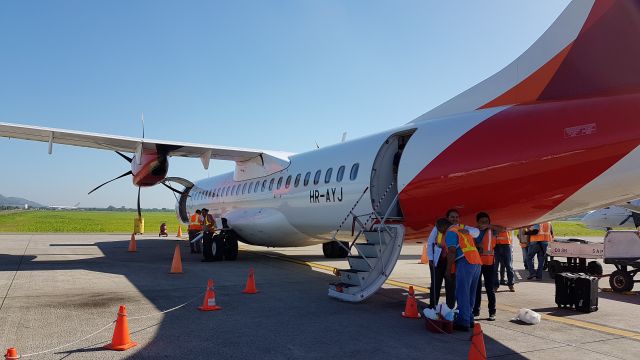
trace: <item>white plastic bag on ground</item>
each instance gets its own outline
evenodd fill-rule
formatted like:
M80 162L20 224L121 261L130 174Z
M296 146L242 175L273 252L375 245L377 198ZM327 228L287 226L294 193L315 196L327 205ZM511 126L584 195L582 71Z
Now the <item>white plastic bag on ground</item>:
M513 320L519 320L529 324L536 325L540 323L541 319L541 314L537 313L532 310L524 308L520 308L516 316Z
M434 309L426 308L425 308L423 312L425 317L432 320L437 320L438 318L438 316L435 310Z

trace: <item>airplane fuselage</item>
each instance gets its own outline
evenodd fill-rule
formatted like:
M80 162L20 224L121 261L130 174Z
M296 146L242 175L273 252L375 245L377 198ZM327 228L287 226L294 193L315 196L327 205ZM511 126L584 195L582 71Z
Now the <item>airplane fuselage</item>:
M635 180L640 174L639 159L640 129L633 125L640 113L640 93L561 101L540 102L479 110L459 115L413 123L370 136L292 156L288 167L271 175L242 181L234 181L234 173L228 173L196 182L184 209L178 208L178 216L182 221L197 208L208 207L216 217L225 217L246 243L268 246L300 246L329 241L365 189L370 188L353 212L360 215L373 212L401 219L410 232L408 238L425 236L424 232L450 208L458 208L465 223L474 223L476 212L485 211L492 215L492 222L513 228L587 211L611 203L637 198L640 194L640 184ZM351 235L351 222L342 225L342 234ZM402 143L406 144L401 154L397 152ZM396 207L393 202L397 194L399 201Z

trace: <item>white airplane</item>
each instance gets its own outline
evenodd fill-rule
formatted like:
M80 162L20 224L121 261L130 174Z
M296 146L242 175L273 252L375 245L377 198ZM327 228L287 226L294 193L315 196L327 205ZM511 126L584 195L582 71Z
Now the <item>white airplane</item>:
M132 175L134 185L140 187L175 181L184 186L176 206L178 219L185 223L196 208L208 207L217 218L224 218L234 232L222 244L217 241L210 248L217 256L237 254L237 241L264 246L291 247L324 243L325 256L347 256L343 241L350 241L349 269L338 271L339 280L329 288L329 295L348 301L361 301L377 291L392 271L404 240L426 236L428 228L450 208L460 209L464 223L474 223L476 212L487 211L495 222L516 228L567 216L640 197L640 105L640 1L578 0L571 2L549 29L523 54L498 73L412 121L380 133L299 154L134 138L13 124L0 123L0 136L46 142L63 144L117 151L132 167L120 177ZM207 169L210 159L236 161L234 172L192 182L185 179L166 178L169 156L199 157ZM134 153L131 157L120 152Z
M630 229L637 229L640 225L640 200L635 200L625 204L608 206L600 209L588 212L581 220L587 227L596 230L610 230L615 228Z
M61 210L69 210L78 209L78 207L80 204L79 202L72 206L56 205L50 205L47 207L48 209Z

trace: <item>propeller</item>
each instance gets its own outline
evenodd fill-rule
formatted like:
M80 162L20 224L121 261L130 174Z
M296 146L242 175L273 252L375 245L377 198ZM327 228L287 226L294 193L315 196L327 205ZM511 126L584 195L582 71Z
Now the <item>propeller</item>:
M103 183L90 191L88 194L90 194L92 193L101 187L111 182L126 176L131 175L132 175L132 171L127 171L127 172L119 176L108 181Z

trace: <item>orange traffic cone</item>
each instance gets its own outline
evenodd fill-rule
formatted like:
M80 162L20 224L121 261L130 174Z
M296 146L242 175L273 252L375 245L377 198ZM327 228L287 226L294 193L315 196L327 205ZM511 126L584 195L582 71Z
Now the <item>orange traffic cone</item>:
M255 294L259 292L256 288L254 274L254 270L252 267L249 272L249 274L245 289L244 289L243 293L248 294Z
M213 289L214 283L212 279L208 279L207 289L203 301L202 305L197 308L202 311L209 311L220 310L221 308L220 306L216 305L215 292Z
M470 339L472 340L471 345L468 356L468 360L486 360L487 358L486 351L483 334L480 324L476 322L473 329L473 334Z
M420 264L428 264L428 260L426 244L423 245L422 253L420 261Z
M409 286L409 292L405 308L405 310L402 314L403 317L410 318L417 318L415 319L421 318L421 316L418 311L417 307L417 303L414 295L414 291L413 286Z
M128 252L135 252L137 251L137 247L135 235L136 234L132 233L128 249Z
M180 238L182 237L182 234L181 225L179 225L177 233L177 237Z
M173 274L183 273L182 266L181 258L181 254L179 244L176 244L174 255L171 267L170 273Z
M8 348L6 353L5 356L5 360L10 360L19 359L19 357L16 349L14 348Z
M110 344L104 346L105 349L120 351L126 350L132 347L137 346L137 342L133 342L130 337L127 318L126 309L125 305L120 305L118 313L118 316L114 330L112 341Z

